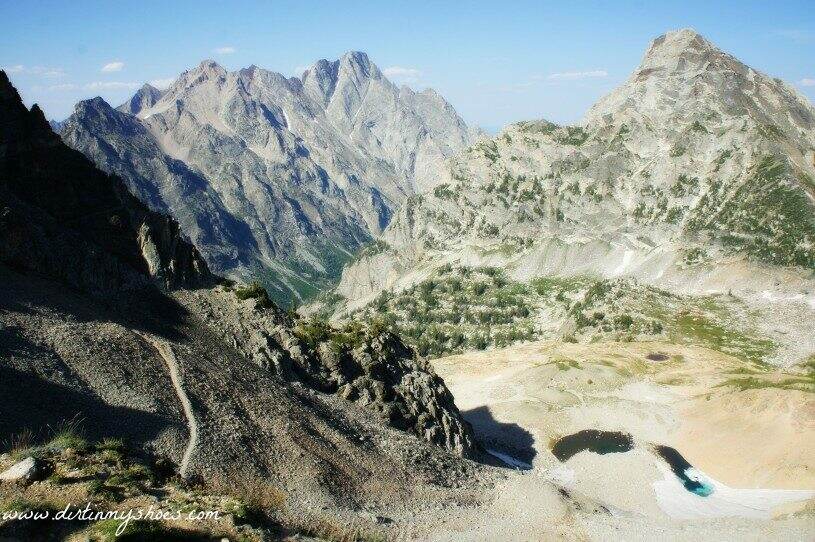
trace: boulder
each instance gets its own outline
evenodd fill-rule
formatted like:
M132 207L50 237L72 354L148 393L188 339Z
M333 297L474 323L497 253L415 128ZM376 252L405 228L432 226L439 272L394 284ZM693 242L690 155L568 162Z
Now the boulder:
M41 464L34 458L29 456L1 473L0 474L0 480L4 481L30 483L37 480L42 471Z

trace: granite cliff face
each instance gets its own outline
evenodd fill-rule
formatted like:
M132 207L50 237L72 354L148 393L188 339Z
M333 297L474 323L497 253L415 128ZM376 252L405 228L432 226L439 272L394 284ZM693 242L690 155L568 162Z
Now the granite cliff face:
M468 129L449 104L433 91L416 92L390 83L364 53L352 52L335 61L320 60L298 77L291 78L253 66L232 73L210 60L181 75L165 92L145 85L132 99L115 110L99 99L81 102L60 131L65 142L84 153L102 169L124 177L130 189L152 207L175 217L216 272L248 280L261 280L278 301L307 298L338 277L341 267L357 249L386 227L395 208L408 196L445 180L443 161L476 140L478 134Z
M497 138L477 144L449 161L451 181L440 184L429 192L408 198L380 237L379 249L346 268L336 292L346 298L349 307L359 307L387 288L402 289L429 276L434 268L447 263L502 266L514 280L527 281L539 275L633 277L665 288L683 291L774 291L778 284L805 296L815 261L815 110L805 97L786 84L747 67L689 29L669 33L653 41L638 68L624 84L596 104L578 126L559 126L545 121L523 122L507 127Z

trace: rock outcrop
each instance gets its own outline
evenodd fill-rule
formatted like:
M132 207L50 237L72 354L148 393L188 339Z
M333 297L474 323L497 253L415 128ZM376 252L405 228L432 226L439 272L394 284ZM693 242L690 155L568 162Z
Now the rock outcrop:
M0 473L0 481L20 483L29 483L37 480L42 473L42 467L34 457L27 457L16 463Z
M224 337L232 338L239 349L259 366L290 381L299 381L320 392L334 394L373 410L392 427L411 432L424 439L465 457L476 457L477 449L470 424L463 419L447 387L425 360L421 359L394 334L374 324L356 324L336 329L322 322L291 316L274 307L266 307L254 301L238 303L230 292L199 298L202 312L211 316Z
M164 92L145 85L131 100L114 110L99 98L79 103L60 131L65 143L81 151L105 171L121 176L133 192L153 209L173 216L202 252L213 271L238 279L262 281L276 300L287 303L309 297L338 278L342 266L359 247L381 232L405 197L444 181L443 160L474 142L480 134L468 128L443 98L431 90L420 92L393 85L364 53L352 52L335 61L320 60L298 77L288 77L253 66L232 73L210 60L183 74Z

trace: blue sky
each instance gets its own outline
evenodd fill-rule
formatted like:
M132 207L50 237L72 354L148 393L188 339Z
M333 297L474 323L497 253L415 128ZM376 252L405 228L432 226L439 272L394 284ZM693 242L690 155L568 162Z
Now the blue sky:
M290 75L319 58L334 58L349 50L363 50L396 81L420 88L431 86L447 97L466 121L493 130L511 121L543 117L561 123L576 122L594 101L624 80L639 62L650 40L670 29L692 27L754 68L794 84L815 103L815 10L811 1L737 2L542 2L511 1L463 2L308 2L249 1L227 2L150 1L72 1L0 0L0 62L29 105L37 101L51 118L62 119L71 113L76 100L100 95L116 106L144 82L166 80L210 57L232 70L253 64Z

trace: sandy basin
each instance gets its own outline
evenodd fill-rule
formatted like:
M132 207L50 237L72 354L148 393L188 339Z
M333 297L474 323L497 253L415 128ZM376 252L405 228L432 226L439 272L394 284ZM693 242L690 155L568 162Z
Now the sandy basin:
M589 345L539 342L497 351L471 353L434 360L433 365L452 390L457 403L495 456L514 459L516 468L498 488L491 507L448 514L430 537L437 540L481 540L610 539L651 540L662 534L672 540L768 540L815 540L815 395L774 385L789 376L766 371L755 377L768 384L744 391L726 383L743 374L746 365L734 358L708 349L660 343L598 343ZM584 429L630 432L636 444L630 452L599 455L584 450L561 464L549 450L556 439ZM662 443L676 448L715 490L706 498L690 493L649 445ZM661 362L647 359L648 354L660 353Z

